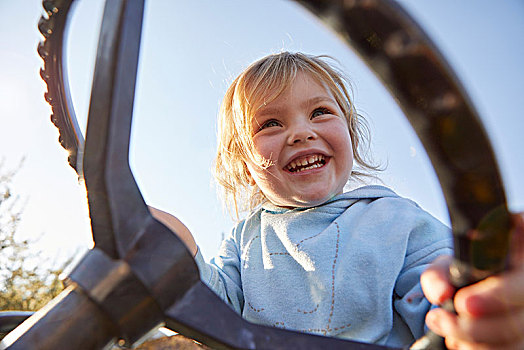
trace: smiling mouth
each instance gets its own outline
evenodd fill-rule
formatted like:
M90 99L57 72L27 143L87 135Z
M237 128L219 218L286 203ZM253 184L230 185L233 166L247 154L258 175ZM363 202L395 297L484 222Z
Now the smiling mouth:
M318 155L312 155L299 158L294 160L288 164L285 168L287 171L295 173L322 167L326 164L326 160L324 155L316 154Z

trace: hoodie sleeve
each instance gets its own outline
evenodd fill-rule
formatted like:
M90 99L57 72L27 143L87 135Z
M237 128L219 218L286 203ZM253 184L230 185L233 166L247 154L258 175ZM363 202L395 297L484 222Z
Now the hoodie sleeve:
M420 276L429 265L440 255L451 255L453 251L452 248L452 236L449 228L421 209L419 214L408 239L405 258L403 267L397 279L395 287L395 293L393 297L395 310L404 321L409 328L414 337L418 338L424 334L425 330L425 316L432 306L424 296L420 282Z
M209 264L205 262L199 249L195 258L200 271L200 277L203 282L214 291L217 295L234 309L237 313L241 314L244 304L244 299L243 295L240 271L240 248L237 239L238 225L229 237L223 241L218 255L211 260Z

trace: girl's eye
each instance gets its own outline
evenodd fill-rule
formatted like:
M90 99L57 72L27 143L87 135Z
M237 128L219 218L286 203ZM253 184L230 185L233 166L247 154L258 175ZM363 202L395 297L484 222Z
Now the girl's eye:
M313 118L326 114L331 114L331 111L326 108L322 107L314 110L311 116Z
M278 126L281 124L276 120L271 119L262 124L259 130L265 129L265 128Z

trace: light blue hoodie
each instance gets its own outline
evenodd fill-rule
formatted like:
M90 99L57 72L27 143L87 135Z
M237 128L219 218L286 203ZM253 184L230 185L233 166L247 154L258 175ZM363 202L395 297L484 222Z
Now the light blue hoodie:
M383 186L366 186L337 196L320 206L309 208L284 209L267 203L235 227L230 235L222 244L219 254L207 265L199 252L196 257L202 280L247 320L257 323L306 332L394 346L405 346L423 334L425 315L431 306L423 296L419 282L420 274L439 255L452 253L451 230L411 201L400 197Z

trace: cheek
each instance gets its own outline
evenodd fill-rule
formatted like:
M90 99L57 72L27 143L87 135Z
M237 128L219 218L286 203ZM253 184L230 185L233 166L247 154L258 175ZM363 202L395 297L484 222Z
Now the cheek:
M277 140L270 138L266 137L254 138L255 151L265 160L269 160L276 161L278 158L279 151L278 150L278 144Z
M331 129L331 133L332 137L331 142L333 142L338 149L338 151L353 153L352 140L350 133L346 125L340 125L336 128Z
M341 132L338 136L337 140L337 144L339 148L339 151L343 154L345 158L350 171L352 169L354 160L353 153L352 140L350 135L348 131L346 132Z

